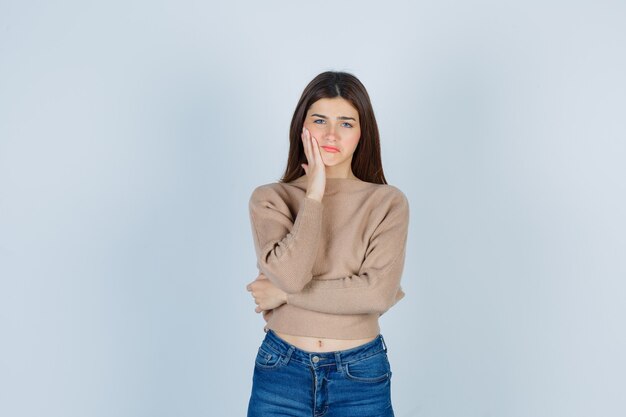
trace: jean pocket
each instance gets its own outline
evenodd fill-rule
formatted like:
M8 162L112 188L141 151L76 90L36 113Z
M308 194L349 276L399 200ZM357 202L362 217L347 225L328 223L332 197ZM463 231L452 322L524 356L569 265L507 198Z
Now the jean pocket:
M380 382L389 379L392 374L390 364L386 353L384 351L354 362L346 363L344 367L345 374L347 378L354 381L371 383Z
M261 345L258 350L257 355L255 359L255 364L258 368L270 370L271 369L276 369L282 366L284 357L270 349L265 347Z

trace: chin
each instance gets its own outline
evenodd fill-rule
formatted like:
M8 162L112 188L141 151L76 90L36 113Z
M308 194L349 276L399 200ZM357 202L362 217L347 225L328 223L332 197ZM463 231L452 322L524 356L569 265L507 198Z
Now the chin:
M325 166L329 167L339 165L340 162L335 161L329 162L325 160L322 157Z

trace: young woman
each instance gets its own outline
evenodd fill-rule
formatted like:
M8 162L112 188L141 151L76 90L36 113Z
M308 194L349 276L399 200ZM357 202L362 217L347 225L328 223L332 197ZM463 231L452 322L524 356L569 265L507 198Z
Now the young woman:
M397 187L387 184L382 169L378 129L368 94L361 82L350 73L329 71L318 75L306 87L297 105L291 122L289 155L286 169L280 182L261 185L254 189L248 203L259 276L246 287L255 299L257 313L262 313L266 322L265 335L255 360L252 391L248 406L248 417L267 416L394 416L391 399L391 368L377 319L404 296L400 283L404 264L409 218L408 199Z

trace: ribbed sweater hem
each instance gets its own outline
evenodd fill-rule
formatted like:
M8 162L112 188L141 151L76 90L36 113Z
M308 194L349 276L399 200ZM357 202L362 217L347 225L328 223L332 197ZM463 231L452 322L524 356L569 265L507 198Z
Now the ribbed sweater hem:
M274 310L266 323L265 328L292 335L341 339L359 339L377 336L380 332L379 319L379 313L369 314L343 315L329 314L303 309L288 304L284 304Z

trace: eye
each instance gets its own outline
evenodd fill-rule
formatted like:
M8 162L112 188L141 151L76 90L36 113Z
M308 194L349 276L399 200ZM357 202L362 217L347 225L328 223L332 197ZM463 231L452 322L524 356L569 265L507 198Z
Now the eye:
M316 119L312 122L316 124L322 124L320 123L316 123L319 122L325 123L325 120L321 119ZM348 122L344 122L343 125L347 125L345 126L351 128L354 126L352 124Z

